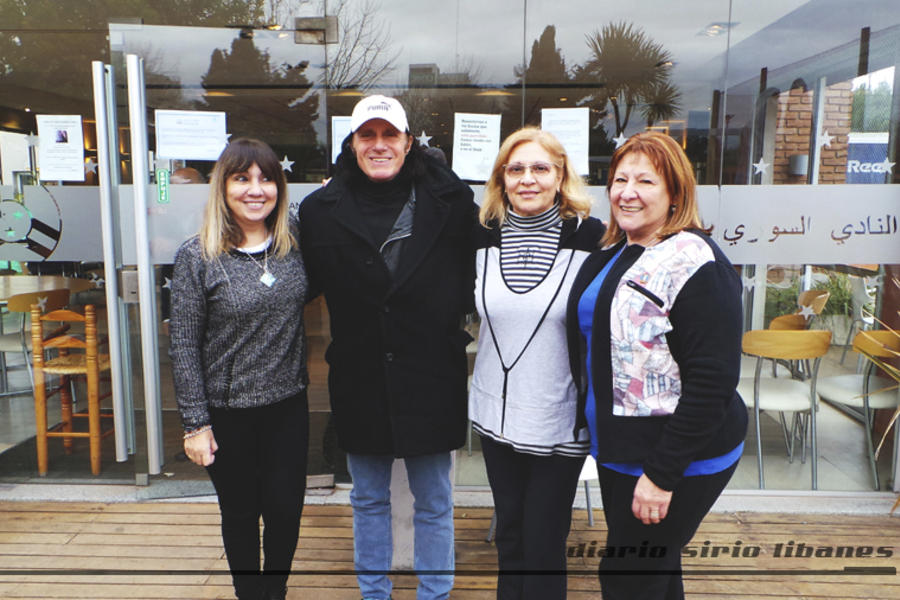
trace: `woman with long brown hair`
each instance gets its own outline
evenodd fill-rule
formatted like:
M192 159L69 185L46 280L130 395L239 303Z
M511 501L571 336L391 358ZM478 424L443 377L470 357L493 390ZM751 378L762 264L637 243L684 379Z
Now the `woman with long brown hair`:
M182 245L176 255L172 286L171 349L177 402L183 422L185 455L195 464L206 467L218 495L224 545L238 600L276 600L286 598L286 584L297 542L305 489L308 435L307 376L302 312L307 296L307 276L289 217L285 177L273 150L261 141L245 138L232 141L222 153L213 172L201 231ZM260 571L260 516L264 524L264 565Z

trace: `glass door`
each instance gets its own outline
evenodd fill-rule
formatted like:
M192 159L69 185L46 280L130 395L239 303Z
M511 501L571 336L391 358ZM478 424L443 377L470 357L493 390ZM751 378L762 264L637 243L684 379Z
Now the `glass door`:
M134 465L137 480L150 483L147 492L151 497L213 493L205 471L187 461L182 451L182 427L176 404L168 348L169 293L174 256L179 244L198 231L209 190L207 183L215 161L156 157L156 110L209 111L225 114L227 134L233 139L245 136L265 140L282 158L294 210L302 197L320 185L330 161L327 149L324 91L325 47L288 32L272 28L246 27L214 28L110 25L110 50L113 64L122 64L124 56L134 54L143 57L146 92L148 139L151 161L151 184L147 202L150 250L156 281L163 466L161 474L152 474L152 461L146 453L146 438L156 434L142 426L145 417L140 368L136 359L133 377L138 455ZM329 413L325 388L315 384L310 394L311 419L310 475L331 474L333 462L325 459L322 443ZM310 304L310 346L318 347L327 320L319 304ZM123 233L125 262L133 263L131 242L136 236ZM132 352L139 357L139 337L132 335ZM122 216L123 232L134 225L126 215ZM311 374L315 383L324 380L313 365ZM129 186L123 186L123 207L130 191Z

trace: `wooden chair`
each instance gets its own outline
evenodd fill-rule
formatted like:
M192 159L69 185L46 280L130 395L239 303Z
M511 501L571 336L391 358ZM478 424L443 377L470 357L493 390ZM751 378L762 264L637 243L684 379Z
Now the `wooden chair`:
M826 290L807 290L800 292L798 299L798 310L795 314L803 315L806 319L808 327L814 316L821 314L830 296L830 292Z
M816 390L821 400L855 408L862 409L862 420L865 431L867 448L875 490L881 489L877 469L872 432L874 424L874 409L895 409L900 403L900 392L897 388L897 382L892 379L874 376L875 365L868 360L864 373L829 376L819 379ZM853 339L853 349L857 352L863 350L870 355L883 358L890 358L900 354L900 334L891 330L873 330L859 332Z
M9 390L8 367L5 358L6 354L20 353L23 358L25 367L28 371L32 393L34 388L31 360L32 345L30 330L27 329L27 320L31 312L31 306L36 303L43 312L53 311L67 306L69 301L70 293L68 289L47 290L49 291L16 294L7 299L7 309L12 313L20 313L21 319L17 331L0 334L0 368L4 384L4 391L2 395L18 394L27 391L27 388L16 390Z
M831 332L820 330L752 330L744 334L742 344L743 352L757 357L754 378L742 377L737 389L747 405L754 410L757 447L759 487L764 489L763 462L760 418L762 411L780 411L783 430L791 461L793 458L793 446L799 430L802 445L801 456L805 456L807 430L811 437L811 461L812 489L817 489L816 383L820 361L830 348ZM805 381L792 378L762 378L763 359L778 359L790 361L814 360L809 379ZM783 415L786 411L794 414L789 432ZM806 421L799 416L808 414Z
M802 330L807 329L807 322L806 318L798 313L783 315L774 318L770 321L768 329L775 330Z
M794 313L783 315L773 318L769 325L768 329L777 330L800 330L809 329L814 316L821 314L831 294L826 290L807 290L800 293L798 297L798 310ZM805 366L805 373L810 373L810 366L808 361L799 362L791 361L784 361L782 365L789 369L794 377L806 378L803 370ZM773 376L777 376L777 360L772 360L772 366Z
M58 310L42 315L38 304L31 306L31 332L35 395L35 406L38 471L41 476L47 475L48 463L47 437L62 437L65 453L71 453L73 438L88 438L91 470L94 475L100 474L101 452L101 439L114 432L112 428L102 431L101 424L99 373L110 368L109 356L99 354L95 308L92 304L85 306L84 315L70 310ZM59 392L61 408L61 423L48 428L46 373L60 375L59 385L49 395ZM62 333L45 340L43 323L47 321L84 324L84 338ZM84 376L86 381L87 411L78 413L74 412L69 382L71 377ZM74 417L88 418L88 432L77 432L72 429ZM59 356L45 360L43 352L48 349L59 349ZM101 415L110 419L112 415Z

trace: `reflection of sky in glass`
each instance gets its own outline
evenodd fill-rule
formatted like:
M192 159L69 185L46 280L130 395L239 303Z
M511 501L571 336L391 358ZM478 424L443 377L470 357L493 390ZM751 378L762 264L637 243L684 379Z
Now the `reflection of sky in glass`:
M397 70L382 83L389 85L406 85L409 64L436 63L443 74L471 65L479 72L479 84L504 85L515 81L513 70L523 59L523 4L467 0L428 3L427 18L423 18L421 0L394 0L382 3L377 15L381 26L389 27L394 44L390 51L400 51ZM556 40L569 68L588 58L586 37L607 23L625 21L641 26L648 36L676 54L676 72L703 71L707 76L718 76L722 73L709 73L705 63L725 50L725 37L710 38L700 34L711 21L727 21L727 4L721 0L696 0L690 3L690 10L672 11L669 0L637 1L624 6L599 7L594 0L570 0L563 4L549 0L529 0L524 49L528 61L531 45L547 25L554 25L557 31ZM156 70L181 80L184 85L196 85L206 71L212 50L228 48L239 31L235 29L113 25L124 34L124 50L129 53L152 49L152 56L159 58ZM311 60L311 67L322 65L321 47L294 45L291 33L256 30L253 37L258 48L270 51L273 65L319 54L320 61ZM734 44L800 4L804 0L786 0L776 3L754 3L753 13L730 32Z
M211 56L216 49L229 51L233 40L239 36L241 30L232 28L205 28L162 26L123 27L113 24L111 28L111 40L122 39L121 45L111 44L114 50L138 54L144 57L146 70L177 79L184 87L183 93L186 99L199 99L202 95L201 80L208 70ZM303 60L309 60L309 66L305 72L311 81L317 82L321 76L324 59L324 54L321 46L298 45L294 43L292 32L254 30L254 44L260 51L269 53L272 67L285 63L295 64Z
M786 87L781 78L809 77L802 66L814 58L811 72L822 72L821 57L836 47L858 43L860 27L871 26L874 40L878 31L899 23L895 0L877 0L867 3L864 12L844 0L695 0L674 4L669 0L634 0L628 3L598 3L594 0L531 0L516 2L481 0L456 0L425 2L421 0L394 0L382 2L375 16L378 27L389 28L392 44L384 52L398 55L396 69L379 83L385 93L407 86L410 64L434 63L442 74L466 71L476 75L475 83L486 86L507 86L515 81L514 69L531 58L531 46L549 24L556 28L556 41L569 69L589 58L587 37L608 23L632 23L673 55L672 80L682 94L680 119L698 118L695 113L708 111L713 90L727 88L731 94L753 94L761 67L768 70L771 86ZM148 69L180 80L186 101L201 98L200 82L215 49L229 49L238 29L116 25L111 37L113 48L144 55ZM322 81L325 52L334 53L336 46L296 45L290 32L254 30L254 44L270 54L272 65L310 61L305 75L314 82ZM732 23L716 36L706 35L711 25ZM348 0L348 14L363 5L366 0Z
M115 51L138 54L145 59L145 73L152 72L175 79L181 84L181 97L185 102L202 101L205 91L201 84L202 79L209 69L211 56L217 50L230 51L232 43L240 34L240 30L235 28L203 28L168 26L155 26L111 25L111 48ZM292 32L257 30L253 32L253 43L259 51L268 53L271 68L286 64L295 65L303 60L310 64L304 72L307 79L317 85L322 80L324 64L324 53L321 46L295 44ZM320 106L319 117L312 124L320 144L326 143L326 123ZM287 105L293 98L284 95L284 101ZM152 108L182 108L167 106L153 106ZM304 93L316 93L312 90Z
M855 90L865 85L870 90L878 88L882 83L886 83L891 89L893 86L895 67L888 67L856 78L852 80L852 89Z

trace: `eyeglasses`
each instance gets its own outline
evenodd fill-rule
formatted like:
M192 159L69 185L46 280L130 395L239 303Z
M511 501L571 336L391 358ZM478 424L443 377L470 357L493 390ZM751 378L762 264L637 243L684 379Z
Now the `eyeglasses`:
M533 176L538 177L543 177L551 174L556 165L545 162L536 162L531 164L519 163L515 163L503 165L502 167L506 176L513 178L520 178L524 176L527 170L530 170Z

